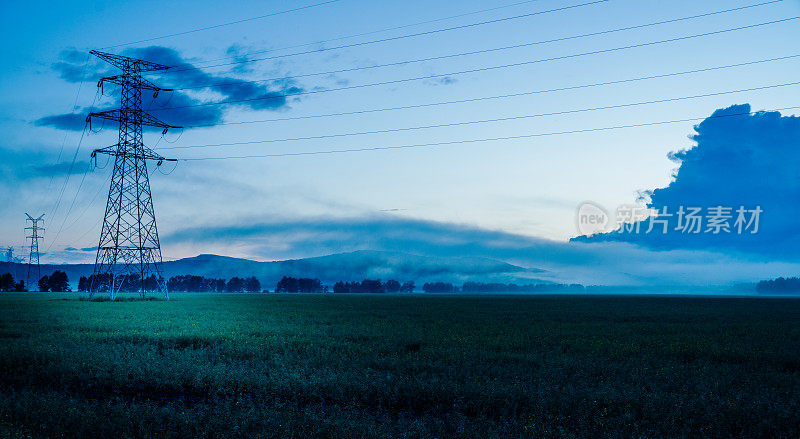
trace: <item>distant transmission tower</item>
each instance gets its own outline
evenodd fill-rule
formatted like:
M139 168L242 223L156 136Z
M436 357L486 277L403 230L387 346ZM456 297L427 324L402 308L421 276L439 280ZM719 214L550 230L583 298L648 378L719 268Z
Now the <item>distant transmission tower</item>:
M13 254L14 250L13 247L8 247L6 250L6 261L9 262L14 262L14 258Z
M141 76L141 72L165 70L169 67L142 60L95 51L89 52L122 70L122 74L100 79L97 87L102 87L105 82L117 84L121 89L121 107L114 110L92 113L87 116L87 123L93 118L117 121L119 125L118 143L109 147L93 150L92 157L96 160L96 154L107 154L115 157L114 168L95 262L93 282L90 289L90 298L95 292L109 290L112 301L122 287L138 289L143 298L148 291L161 291L168 300L168 294L161 270L162 258L147 169L147 160L156 160L159 167L164 160L172 161L176 159L166 159L143 145L142 126L162 127L164 134L170 128L181 128L169 125L144 112L142 108L142 90L152 90L154 98L161 91L169 91L153 84ZM154 283L150 276L156 277Z
M35 260L35 268L37 276L35 280L38 282L41 277L39 243L39 239L45 238L41 235L39 235L39 231L44 231L45 229L39 226L39 222L43 222L44 213L36 219L26 213L27 219L25 220L32 222L31 226L25 228L25 230L30 230L31 234L26 236L27 239L31 239L30 250L27 273L26 282L30 291L32 291L31 274ZM9 249L9 253L11 253L13 249Z

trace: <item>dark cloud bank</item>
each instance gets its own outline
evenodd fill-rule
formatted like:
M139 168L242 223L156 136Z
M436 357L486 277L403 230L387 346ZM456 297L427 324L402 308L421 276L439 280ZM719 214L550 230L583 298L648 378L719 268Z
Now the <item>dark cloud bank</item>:
M731 226L735 223L737 207L744 206L749 209L759 206L763 211L760 216L758 233L705 233L707 224L702 224L703 232L698 234L684 233L676 229L677 217L663 218L671 221L667 233L646 233L649 221L643 222L638 233L634 230L626 230L575 239L584 242L629 242L657 249L698 249L759 254L766 259L800 260L800 170L800 118L783 116L778 112L757 112L751 115L741 115L751 111L748 104L718 110L694 128L696 132L691 138L697 143L694 147L671 154L670 158L680 164L671 183L667 187L652 190L648 207L661 211L666 207L668 213L674 214L680 206L694 206L701 207L728 206L733 208Z
M241 101L225 105L253 110L279 111L288 107L290 100L299 99L291 96L304 90L290 80L262 83L209 73L191 63L173 49L157 46L151 46L145 48L127 50L122 54L174 67L175 72L146 76L160 87L177 89L193 87L189 90L177 90L173 92L161 92L152 102L148 93L143 93L143 107L156 117L169 124L181 126L197 126L212 125L223 121L223 106L200 104L228 101ZM85 68L86 54L73 50L62 52L61 60L52 66L62 79L69 82L85 81L93 83L105 76L111 76L118 73L114 68L94 57L90 58L89 63ZM79 131L83 130L86 113L67 113L42 117L35 122L39 126L47 126L59 129ZM103 111L116 108L115 103L93 111ZM114 85L108 85L106 93L113 93Z

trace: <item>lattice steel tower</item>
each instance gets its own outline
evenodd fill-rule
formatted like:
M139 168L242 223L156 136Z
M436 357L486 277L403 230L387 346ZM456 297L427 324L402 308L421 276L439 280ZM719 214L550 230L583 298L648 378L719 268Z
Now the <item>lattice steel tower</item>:
M39 281L41 277L39 245L39 239L45 238L38 232L46 230L39 226L39 222L43 222L44 213L37 218L34 218L27 213L26 214L27 217L26 222L31 221L31 226L25 228L25 230L30 230L31 234L26 236L27 239L31 239L30 252L28 262L26 282L30 291L33 291L31 285L33 285L30 280L32 270L35 260L35 267L37 275L35 281Z
M139 291L143 298L147 291L161 291L168 300L168 294L161 270L162 258L147 168L147 160L156 160L159 167L166 159L143 145L142 126L161 127L165 134L169 128L181 128L169 125L142 111L142 90L152 90L154 98L161 91L170 91L153 84L141 76L142 72L166 70L170 67L138 59L95 51L89 52L121 70L123 74L99 79L98 88L107 82L119 85L121 90L121 105L119 109L88 114L87 120L90 124L93 117L119 122L118 143L109 147L93 150L92 157L96 160L96 154L106 154L114 157L114 168L96 258L90 296L99 291L109 291L112 301L121 289Z

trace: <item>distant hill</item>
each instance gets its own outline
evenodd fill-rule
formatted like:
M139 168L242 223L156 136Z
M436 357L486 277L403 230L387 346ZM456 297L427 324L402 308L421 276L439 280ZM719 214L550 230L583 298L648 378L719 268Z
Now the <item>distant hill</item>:
M366 279L395 279L400 281L413 280L419 285L425 282L441 281L459 283L467 281L488 282L504 282L549 283L536 278L543 270L526 268L491 259L467 257L461 258L445 258L414 255L397 252L365 251L357 251L318 257L291 260L267 262L207 254L171 261L164 262L165 277L186 274L228 279L234 276L256 276L266 288L273 289L278 280L284 275L298 277L315 277L330 285L339 280L350 281ZM93 264L42 264L41 269L43 275L59 270L66 272L74 285L81 276L91 275ZM0 262L0 274L10 272L18 279L24 279L27 268L26 264Z

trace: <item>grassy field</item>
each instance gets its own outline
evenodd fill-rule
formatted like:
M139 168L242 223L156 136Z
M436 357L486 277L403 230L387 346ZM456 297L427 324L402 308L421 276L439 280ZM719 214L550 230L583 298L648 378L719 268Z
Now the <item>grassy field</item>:
M369 437L792 437L800 437L800 299L652 297L502 297L259 295L175 295L172 301L89 302L77 300L77 295L7 294L0 296L0 436L21 437Z

